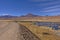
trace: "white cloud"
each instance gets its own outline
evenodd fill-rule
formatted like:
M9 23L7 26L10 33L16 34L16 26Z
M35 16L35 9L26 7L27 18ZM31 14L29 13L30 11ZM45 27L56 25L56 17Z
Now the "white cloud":
M35 5L38 6L44 6L55 5L60 4L60 1L53 1L51 2L44 2L46 3L43 2Z
M50 12L48 13L53 12L60 12L60 0L28 0L32 2L38 2L34 4L36 6L41 8L40 12Z
M54 9L50 9L39 11L42 12L56 12L60 11L60 8L56 8Z
M10 15L11 14L3 13L5 14L0 14L2 16L6 15Z
M42 9L41 8L40 12L56 12L60 11L60 1L52 1L54 2L42 3L38 4L35 6L40 6Z
M51 9L60 8L60 5L55 5L53 6L42 9L45 10Z
M47 7L42 9L41 12L55 12L58 11L56 12L60 11L60 5L53 5L55 6Z

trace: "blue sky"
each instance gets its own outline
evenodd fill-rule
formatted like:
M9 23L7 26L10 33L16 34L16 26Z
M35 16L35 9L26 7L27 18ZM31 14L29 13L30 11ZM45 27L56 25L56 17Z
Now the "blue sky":
M60 15L60 0L0 0L0 15L17 15L15 16L26 15L27 13L31 13L39 15Z

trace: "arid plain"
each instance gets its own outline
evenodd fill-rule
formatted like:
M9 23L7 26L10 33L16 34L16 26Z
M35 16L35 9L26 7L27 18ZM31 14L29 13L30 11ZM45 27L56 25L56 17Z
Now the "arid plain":
M59 30L60 26L60 18L59 20L60 16L53 16L49 17L51 16L43 17L38 16L40 17L32 17L31 15L28 17L24 17L26 16L15 18L13 18L9 19L11 18L5 19L4 18L0 20L0 40L60 40L60 28ZM48 25L46 24L42 25L42 26L34 24L36 23L39 22L37 23L42 22L47 23L45 22L53 23L51 25L55 25L55 24L59 25L58 28L59 26L58 30L56 30L53 28L51 27L53 26L48 27L50 26L45 26L43 25ZM57 27L57 26L56 25L56 27Z

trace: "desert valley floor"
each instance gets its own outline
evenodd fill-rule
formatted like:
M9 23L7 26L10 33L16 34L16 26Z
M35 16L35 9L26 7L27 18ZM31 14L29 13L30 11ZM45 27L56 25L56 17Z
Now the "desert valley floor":
M22 22L18 21L0 21L0 40L60 40L60 35L59 37L60 33L60 30L56 30L58 31L52 29L50 26L50 28L46 26L41 26L35 25L35 22L21 21Z

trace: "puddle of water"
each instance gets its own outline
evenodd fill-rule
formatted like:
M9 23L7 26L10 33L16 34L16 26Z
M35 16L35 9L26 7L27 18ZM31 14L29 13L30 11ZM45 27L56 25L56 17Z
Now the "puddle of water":
M35 22L34 25L41 26L53 27L51 28L55 30L56 30L60 29L59 26L60 24L55 23L51 22Z

